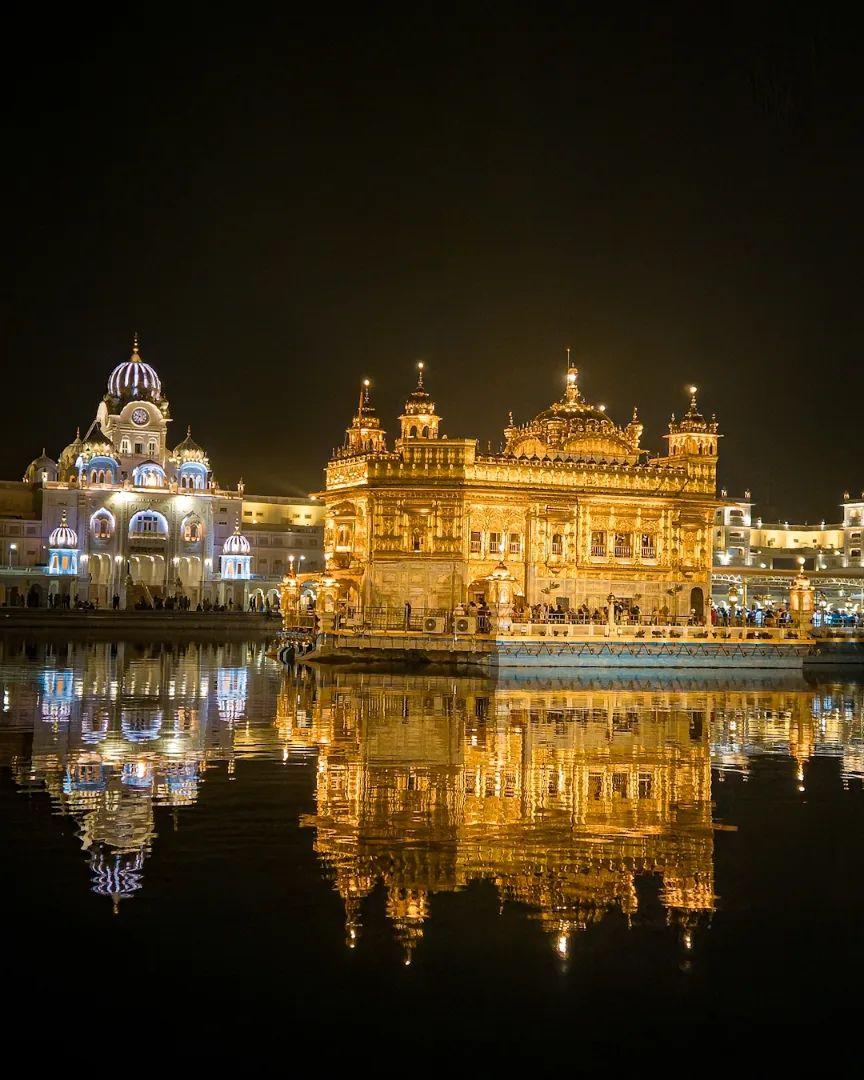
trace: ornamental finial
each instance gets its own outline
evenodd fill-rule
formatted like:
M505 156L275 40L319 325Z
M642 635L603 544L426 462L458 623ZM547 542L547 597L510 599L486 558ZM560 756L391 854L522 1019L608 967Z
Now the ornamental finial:
M132 361L140 361L139 350L139 340L137 331L135 331L133 335L133 346L131 358Z
M690 411L695 414L698 410L697 399L698 388L694 385L688 386L688 391L691 395L690 406Z
M423 389L423 381L424 363L422 360L417 362L418 376L418 389Z
M572 402L578 401L579 397L578 380L578 368L573 365L571 357L571 350L569 346L566 348L567 362L566 390L565 397L565 401Z
M371 383L369 378L364 378L361 383L358 411L358 417L363 414L365 406L369 404L370 388Z

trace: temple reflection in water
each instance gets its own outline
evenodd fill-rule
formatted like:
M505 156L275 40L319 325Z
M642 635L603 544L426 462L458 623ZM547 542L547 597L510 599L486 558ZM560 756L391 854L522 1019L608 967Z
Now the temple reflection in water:
M20 787L49 793L57 813L73 816L91 870L93 892L110 897L115 907L142 888L145 862L160 829L182 826L182 809L195 805L209 769L233 770L242 758L314 765L314 812L304 816L318 857L344 903L346 944L353 948L360 940L367 898L378 888L386 892L386 914L408 962L429 918L431 897L486 880L497 888L501 904L516 902L538 920L555 950L566 957L575 934L615 911L629 922L640 914L644 890L653 891L686 949L715 906L712 786L735 774L746 780L755 760L767 754L789 759L790 785L805 789L807 761L821 754L839 759L843 783L864 777L861 687L831 686L687 683L498 681L431 676L283 673L256 645L197 645L169 648L100 643L55 651L42 648L26 667L3 662L2 764L9 764ZM254 770L242 782L255 784Z
M391 675L341 679L319 687L311 710L293 693L280 696L279 725L290 745L314 747L318 752L317 811L304 822L316 829L316 847L345 904L347 942L352 946L359 935L363 899L380 883L387 889L387 911L408 959L428 915L430 894L462 888L476 879L493 880L503 901L519 901L537 915L559 952L566 955L570 935L616 908L630 918L637 910L636 879L656 874L667 915L687 933L713 906L710 758L704 701L604 690L580 691L497 689L465 679L429 678L405 679L395 688Z

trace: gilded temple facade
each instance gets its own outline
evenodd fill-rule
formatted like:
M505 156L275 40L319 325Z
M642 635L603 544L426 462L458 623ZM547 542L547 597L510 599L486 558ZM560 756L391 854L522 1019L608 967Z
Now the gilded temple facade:
M457 604L475 601L601 607L610 595L639 604L644 612L703 613L710 593L719 433L717 422L701 414L693 387L688 413L669 424L666 453L651 457L639 447L643 429L636 412L623 428L581 395L576 367L568 367L564 396L527 423L509 422L498 452L481 453L477 439L450 438L440 431L441 418L423 381L422 365L417 385L406 401L396 442L389 444L365 383L343 446L335 450L326 468L325 560L341 596L363 607L400 607L408 600L414 609L452 611ZM498 582L509 582L504 596Z

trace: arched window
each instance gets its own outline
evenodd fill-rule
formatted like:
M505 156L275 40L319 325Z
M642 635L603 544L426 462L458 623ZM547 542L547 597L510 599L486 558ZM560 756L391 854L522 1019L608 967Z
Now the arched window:
M411 545L411 550L415 552L419 552L423 550L423 537L420 531L416 530L412 532Z
M155 511L138 511L131 519L129 525L129 536L154 536L168 537L168 523L166 518L161 514Z
M133 481L136 486L155 487L164 487L166 483L165 475L160 465L153 462L145 462L137 467L133 472Z
M96 512L91 519L91 531L94 539L101 540L107 540L111 538L114 528L114 519L108 510L103 508Z
M129 439L125 438L121 440L120 449L121 454L129 454L131 449Z
M186 520L183 531L183 537L186 542L194 543L200 541L201 537L201 522L196 518L191 518Z
M561 556L564 552L564 541L563 534L559 533L553 533L551 541L551 551L552 555Z

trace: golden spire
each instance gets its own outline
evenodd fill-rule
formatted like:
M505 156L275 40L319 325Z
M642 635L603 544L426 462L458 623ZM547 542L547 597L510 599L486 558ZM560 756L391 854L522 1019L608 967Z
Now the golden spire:
M424 363L422 360L417 362L418 376L418 389L423 389L423 379Z
M358 416L362 416L365 408L369 404L370 396L370 390L371 382L369 378L364 378L361 383L358 410Z
M133 337L133 347L131 357L131 361L136 362L140 362L138 333L135 331Z
M569 345L566 349L567 361L567 370L565 400L568 402L575 402L579 400L578 377L578 368L572 364L571 351Z

